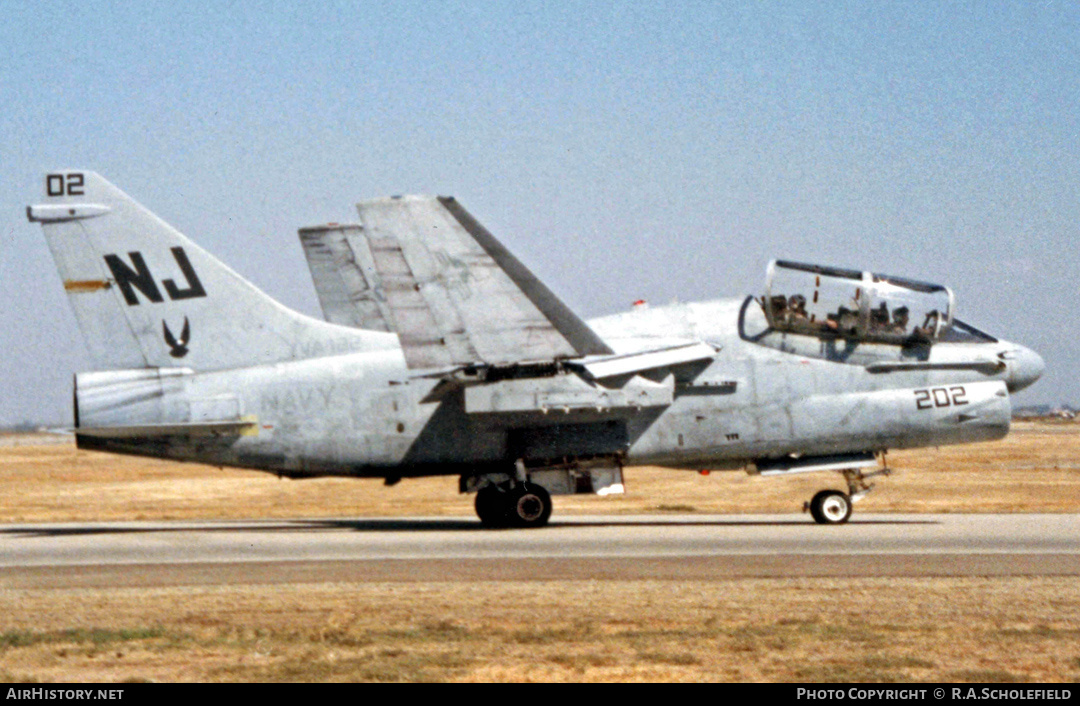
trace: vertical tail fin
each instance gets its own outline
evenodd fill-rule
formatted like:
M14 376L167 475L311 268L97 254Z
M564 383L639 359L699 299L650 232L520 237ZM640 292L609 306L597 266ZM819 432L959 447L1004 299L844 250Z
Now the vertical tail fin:
M279 304L96 173L72 169L46 175L44 203L27 207L28 219L41 225L93 360L97 369L182 366L205 371L396 346L395 336L344 328L306 317Z

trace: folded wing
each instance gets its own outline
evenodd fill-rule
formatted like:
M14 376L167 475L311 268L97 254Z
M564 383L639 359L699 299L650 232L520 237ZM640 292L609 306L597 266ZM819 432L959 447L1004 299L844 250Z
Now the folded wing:
M326 319L358 327L388 330L398 333L410 369L478 364L502 365L613 353L603 341L452 197L405 196L366 201L358 204L361 226L302 229L301 237Z
M299 235L325 318L328 322L357 328L391 332L391 316L363 229L359 224L329 224L299 229Z

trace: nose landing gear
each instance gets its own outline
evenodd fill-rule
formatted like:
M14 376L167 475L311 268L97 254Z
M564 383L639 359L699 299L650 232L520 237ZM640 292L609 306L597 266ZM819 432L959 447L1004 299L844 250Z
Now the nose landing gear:
M869 493L873 486L867 479L876 476L887 476L892 472L888 467L869 473L864 473L859 469L846 469L842 471L848 486L848 493L836 490L823 490L816 493L812 499L804 505L804 511L809 511L817 524L833 525L846 523L852 514L853 504Z

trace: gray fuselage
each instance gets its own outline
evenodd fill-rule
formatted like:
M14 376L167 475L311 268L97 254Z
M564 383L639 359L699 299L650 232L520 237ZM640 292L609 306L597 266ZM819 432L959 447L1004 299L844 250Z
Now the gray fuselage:
M671 343L702 340L718 350L713 360L675 370L652 370L644 377L675 386L671 405L645 406L632 412L544 406L542 415L473 414L465 409L463 387L438 374L408 368L395 335L386 333L386 346L374 350L204 373L183 370L148 373L122 383L101 372L78 377L78 431L113 424L180 424L237 419L252 423L245 433L138 438L105 438L79 433L80 447L257 469L298 477L328 475L389 477L471 473L502 468L520 458L530 461L571 457L616 456L627 464L654 464L680 468L735 469L758 460L793 454L819 455L993 440L1007 434L1010 417L1009 392L1032 382L1041 370L1041 360L1022 347L989 337L910 348L770 332L754 299L735 299L638 309L589 321L590 327L618 354L647 350ZM616 389L630 381L615 379L588 383Z

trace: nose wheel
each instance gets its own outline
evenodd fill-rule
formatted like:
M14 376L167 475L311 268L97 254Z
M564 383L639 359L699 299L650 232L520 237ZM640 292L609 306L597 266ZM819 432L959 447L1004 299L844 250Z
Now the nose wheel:
M809 510L814 520L819 524L828 524L832 525L846 523L852 514L852 502L850 496L840 491L834 490L824 490L816 493L809 504Z

